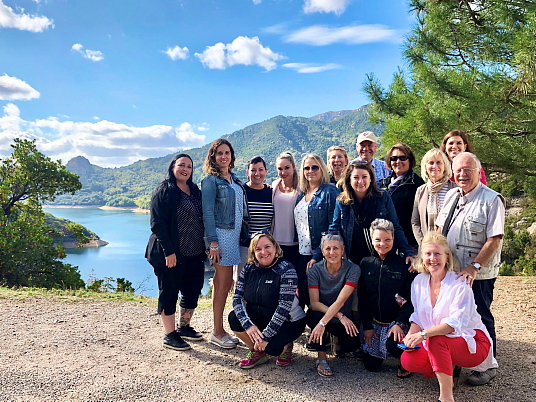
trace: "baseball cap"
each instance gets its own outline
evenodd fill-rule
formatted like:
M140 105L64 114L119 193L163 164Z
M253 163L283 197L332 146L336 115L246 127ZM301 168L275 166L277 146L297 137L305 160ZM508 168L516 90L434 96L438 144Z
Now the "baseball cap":
M379 139L373 132L369 131L366 131L362 133L357 137L356 145L364 141L370 141L377 144L379 143Z

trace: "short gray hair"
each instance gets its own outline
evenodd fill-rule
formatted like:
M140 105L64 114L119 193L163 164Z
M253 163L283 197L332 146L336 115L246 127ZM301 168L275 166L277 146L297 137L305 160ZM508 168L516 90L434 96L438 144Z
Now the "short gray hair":
M471 157L474 161L479 172L481 171L482 166L480 161L476 155L470 152L461 152L453 158L452 164L453 168L454 166L455 161L458 157L467 155Z
M372 236L374 231L377 230L381 230L385 231L389 233L394 237L394 226L392 222L388 220L379 218L374 220L371 224L370 229L370 235Z
M344 240L340 234L330 233L328 233L323 235L321 239L320 246L321 250L323 250L324 243L328 241L338 241L343 248L344 248Z

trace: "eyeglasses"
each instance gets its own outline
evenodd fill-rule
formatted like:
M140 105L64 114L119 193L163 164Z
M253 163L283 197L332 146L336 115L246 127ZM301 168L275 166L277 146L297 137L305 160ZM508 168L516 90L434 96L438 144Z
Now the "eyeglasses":
M476 168L461 168L463 169L458 169L454 171L454 174L457 175L461 175L462 173L466 175L467 175L476 170L478 169Z
M312 165L314 166L306 166L305 165L304 170L307 171L311 170L315 172L319 170L321 168L317 165Z
M402 155L400 156L391 156L390 159L391 162L395 162L400 159L400 161L402 161L403 162L408 160L408 156Z

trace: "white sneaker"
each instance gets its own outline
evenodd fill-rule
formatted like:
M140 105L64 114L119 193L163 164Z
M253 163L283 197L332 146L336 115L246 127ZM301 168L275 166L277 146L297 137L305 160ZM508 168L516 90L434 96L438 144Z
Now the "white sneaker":
M217 338L213 333L211 334L210 343L211 343L225 349L229 349L237 347L236 346L236 344L231 340L226 337L230 336L228 334L226 335L221 339Z
M228 334L226 334L223 338L223 339L227 339L232 341L236 345L240 343L240 341L238 337Z

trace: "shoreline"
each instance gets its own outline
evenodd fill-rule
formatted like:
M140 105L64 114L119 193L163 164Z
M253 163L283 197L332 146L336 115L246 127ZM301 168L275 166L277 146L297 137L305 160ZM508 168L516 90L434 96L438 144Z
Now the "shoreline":
M149 214L151 210L147 209L143 209L138 207L116 207L110 206L88 205L43 205L42 209L43 208L52 209L64 208L75 209L96 208L103 210L124 210L131 211L135 213L140 213Z

